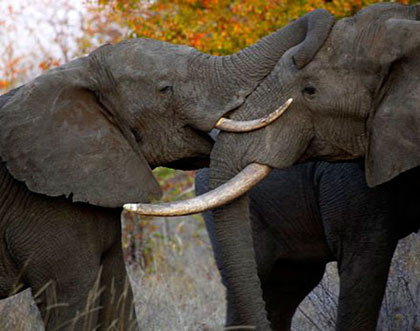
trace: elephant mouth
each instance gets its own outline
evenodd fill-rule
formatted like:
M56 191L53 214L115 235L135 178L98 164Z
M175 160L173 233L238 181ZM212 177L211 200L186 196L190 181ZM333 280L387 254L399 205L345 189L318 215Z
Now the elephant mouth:
M190 170L195 170L209 167L210 162L210 158L209 155L201 155L203 156L198 156L185 158L174 161L168 163L163 165L163 167L171 168L174 169L187 171Z
M235 176L225 183L215 189L197 197L187 200L170 203L152 204L125 204L123 208L141 215L156 216L178 216L199 213L222 206L238 198L249 191L252 187L256 185L270 173L271 167L261 164L255 163L251 163ZM219 125L215 127L221 130L224 130L220 126L221 123L229 123L224 127L235 128L228 132L248 132L250 128L255 127L253 130L266 126L276 120L289 107L293 100L290 99L273 113L262 119L242 122L236 121L218 120ZM247 131L237 131L238 126L247 129Z
M150 167L153 169L157 167L165 167L180 170L196 170L202 168L208 167L210 162L210 154L215 142L214 138L209 134L198 130L188 125L187 125L176 131L182 139L177 140L166 150L156 153L156 149L148 148L146 144L145 144L146 149L143 149ZM166 140L169 137L165 137Z

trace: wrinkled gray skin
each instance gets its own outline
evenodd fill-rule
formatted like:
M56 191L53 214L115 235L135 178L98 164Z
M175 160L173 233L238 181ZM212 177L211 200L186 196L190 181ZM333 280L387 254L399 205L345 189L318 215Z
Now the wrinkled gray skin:
M420 112L420 13L420 7L386 3L373 5L354 16L336 22L323 46L306 66L299 67L294 60L297 50L293 47L287 51L270 74L240 108L230 115L235 119L254 119L270 112L291 97L295 101L281 118L264 129L244 134L221 133L212 151L210 185L212 189L227 181L247 165L256 162L280 169L311 158L323 158L329 160L343 160L364 157L366 164L366 177L369 185L374 186L388 181L399 174L420 164ZM257 326L258 330L270 329L267 322L253 255L251 229L247 220L249 216L247 196L245 196L215 211L215 229L226 271L226 281L231 289L237 305L240 324Z
M327 262L338 261L340 280L340 292L338 307L337 330L375 330L387 279L389 266L398 240L420 227L419 212L420 186L411 180L419 176L419 171L404 174L404 177L374 188L369 188L366 183L364 170L360 163L331 163L320 161L300 164L283 170L275 169L249 193L252 234L258 271L269 320L274 331L290 330L292 318L298 305L304 298L321 280ZM214 217L210 211L203 214L218 267L227 290L227 325L235 325L241 321L226 278L224 264L216 237ZM203 169L197 172L195 182L196 195L208 192L209 169Z
M221 116L242 105L274 67L286 50L297 44L296 62L300 67L310 61L327 36L333 20L327 11L312 12L233 56L215 57L201 53L191 48L147 39L136 39L101 47L88 55L49 71L23 86L0 97L0 155L2 161L0 171L0 233L3 239L0 248L0 298L31 286L48 331L67 327L64 323L85 309L89 289L96 285L101 295L93 306L101 308L88 317L89 324L105 330L118 318L118 329L128 329L135 324L130 286L122 305L115 302L124 292L124 284L127 280L121 253L120 222L121 204L131 202L147 202L151 196L160 196L160 190L150 170L159 164L188 169L207 165L213 142L204 132L210 131ZM82 330L86 320L86 315L75 322L74 330ZM94 282L100 270L100 282Z

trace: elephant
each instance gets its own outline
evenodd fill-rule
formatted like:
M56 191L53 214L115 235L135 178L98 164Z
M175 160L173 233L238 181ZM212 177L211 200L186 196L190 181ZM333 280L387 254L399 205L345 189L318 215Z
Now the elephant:
M282 170L276 169L249 191L250 216L255 257L269 321L273 330L290 330L292 318L299 304L320 281L328 262L337 261L340 278L340 294L338 304L338 324L349 330L375 330L388 276L389 267L398 240L419 229L418 208L416 204L419 197L405 191L401 181L394 181L372 188L367 187L363 166L360 161L331 163L323 161L309 161ZM203 214L217 264L227 291L227 326L239 323L234 300L224 275L224 262L220 252L215 231L215 221L211 210ZM209 169L202 169L196 172L195 189L197 196L209 191Z
M355 15L334 22L325 41L310 60L302 64L300 60L304 43L289 48L281 57L271 72L248 97L246 102L227 115L230 120L247 121L264 116L286 100L294 99L288 110L277 120L263 128L246 133L221 132L212 150L210 158L210 192L192 201L187 201L160 208L155 205L140 205L136 208L140 213L158 215L182 214L184 210L188 212L199 212L214 208L215 230L225 271L225 280L229 285L239 316L234 325L255 326L257 330L270 330L270 325L267 318L255 261L249 217L249 206L246 192L274 168L284 169L294 164L313 159L322 159L328 161L341 161L364 158L366 179L369 186L374 187L385 183L418 166L420 162L419 108L420 104L420 5L412 6L391 3L378 3L363 9ZM339 320L338 330L348 330ZM419 178L415 178L407 184L415 186Z
M418 120L416 109L420 106L419 58L420 40L420 6L407 6L389 3L372 5L352 17L342 19L335 23L327 39L315 56L305 67L300 68L295 64L293 47L282 56L275 68L243 107L230 114L233 119L247 119L255 117L286 98L294 98L293 103L281 118L263 129L245 134L221 133L212 151L211 162L210 187L215 188L228 180L248 165L255 162L266 167L283 169L295 163L315 158L320 158L331 161L364 158L367 183L372 187L383 183L420 164ZM249 219L248 201L245 195L234 202L215 210L215 227L226 271L226 279L232 289L241 316L237 324L256 325L258 330L270 329L265 312L253 254L250 224L243 219ZM352 330L340 318L337 325L337 330ZM240 259L235 255L240 251Z
M180 169L196 169L208 165L213 142L207 133L226 115L243 104L272 70L286 50L300 44L299 62L303 65L311 60L328 35L333 19L325 10L315 10L235 54L221 57L204 54L190 47L144 38L127 40L113 45L103 45L89 54L46 72L20 87L0 96L0 156L1 160L0 227L2 237L0 263L0 298L4 298L26 288L31 288L47 330L94 328L104 330L113 327L123 330L137 328L131 293L122 257L120 216L123 204L149 201L160 196L161 191L152 173L153 167L164 166Z

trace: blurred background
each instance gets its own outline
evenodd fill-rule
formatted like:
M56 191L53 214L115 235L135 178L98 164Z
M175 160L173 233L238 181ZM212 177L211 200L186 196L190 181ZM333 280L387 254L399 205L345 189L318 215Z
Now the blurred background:
M148 37L191 46L214 55L230 54L255 42L262 37L315 8L325 8L338 18L352 15L362 8L378 1L356 0L177 0L170 1L160 0L0 0L0 94L33 78L42 72L88 53L104 43L114 43L127 38ZM136 307L141 330L221 330L224 322L225 307L224 294L201 216L170 218L149 218L123 213L123 239L125 256L135 294ZM413 234L400 242L390 272L390 277L377 330L420 330L420 235ZM321 284L301 305L294 321L293 330L334 330L338 291L336 266L331 262ZM28 290L0 302L0 330L43 330L38 313ZM177 200L193 196L194 172L182 172L158 167L154 171L164 191L164 201ZM401 3L413 4L419 1L400 0Z

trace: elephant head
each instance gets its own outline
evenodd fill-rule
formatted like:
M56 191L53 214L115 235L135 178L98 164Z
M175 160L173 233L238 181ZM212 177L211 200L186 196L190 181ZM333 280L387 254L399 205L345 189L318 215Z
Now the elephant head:
M10 94L0 112L0 154L12 175L17 179L25 182L28 188L34 192L55 196L61 195L72 196L73 201L81 201L108 207L120 206L127 202L147 202L151 196L160 196L160 190L150 169L161 164L178 168L197 168L207 164L213 142L206 133L212 129L223 115L239 107L269 73L286 50L307 38L315 44L320 34L326 37L323 21L330 18L324 11L316 11L261 40L257 43L231 56L219 57L203 54L189 47L148 39L133 39L113 45L104 45L86 56L49 71Z
M287 51L270 74L259 87L238 110L231 114L231 118L242 120L260 116L289 98L293 98L293 103L281 118L263 129L243 134L221 133L212 153L212 166L216 169L223 167L235 172L254 162L278 168L284 168L311 158L321 158L333 161L365 157L366 180L370 186L379 185L420 164L420 152L418 154L420 117L417 110L420 105L420 6L407 6L396 4L377 4L364 9L354 16L340 20L334 26L328 38L316 55L303 69L295 65L293 55L296 51L294 47Z
M226 181L241 172L236 178L244 177L253 184L266 175L271 167L282 168L312 158L322 158L328 160L343 160L364 157L367 182L371 187L388 181L399 174L420 164L420 11L420 6L407 6L396 4L375 4L361 11L356 15L336 22L325 42L310 62L303 66L295 59L301 50L299 45L290 48L282 57L271 72L243 104L230 114L230 119L245 120L261 117L289 98L293 98L293 103L281 118L261 130L240 134L221 132L211 154L210 187L219 189L231 186ZM255 267L249 225L245 221L249 216L247 199L246 195L233 202L215 210L216 231L229 285L235 294L236 305L242 318L241 323L255 325L261 330L268 326L262 319L263 305L258 297L260 290ZM205 197L210 203L205 208L220 206L223 202L212 204L215 195L223 195L218 191ZM247 191L240 185L240 193L227 195L229 200ZM204 201L201 196L196 201ZM183 205L175 205L181 210ZM192 206L190 210L199 211Z

